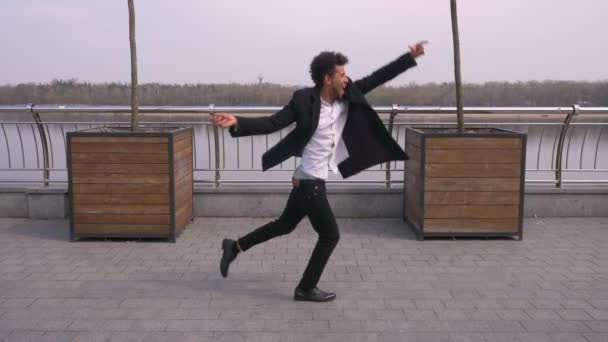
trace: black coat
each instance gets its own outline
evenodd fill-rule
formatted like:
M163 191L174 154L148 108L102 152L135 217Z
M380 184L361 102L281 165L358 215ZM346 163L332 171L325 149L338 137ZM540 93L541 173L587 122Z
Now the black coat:
M349 107L347 120L342 135L349 157L338 165L339 170L343 178L352 176L372 166L392 160L405 160L409 159L407 155L386 129L378 115L367 102L364 95L379 86L392 79L409 68L416 65L415 59L408 52L370 75L354 82L349 82L345 91L344 99L348 101ZM297 127L262 156L262 165L264 171L277 165L293 156L301 157L302 152L318 125L321 105L319 88L306 88L295 91L290 101L283 109L271 116L254 118L237 117L238 125L230 127L230 132L233 137L267 134L277 131L295 122Z

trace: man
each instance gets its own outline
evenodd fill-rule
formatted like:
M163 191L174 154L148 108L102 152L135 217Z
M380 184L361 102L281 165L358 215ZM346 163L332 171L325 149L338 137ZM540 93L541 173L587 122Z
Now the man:
M258 244L278 236L290 233L306 215L319 237L301 280L294 293L294 300L321 302L333 300L337 295L317 289L318 281L339 239L338 227L326 196L325 181L329 170L346 178L374 165L393 160L407 160L408 156L388 132L381 120L364 98L364 94L385 83L416 64L415 59L424 54L424 45L428 42L424 41L409 47L410 51L368 76L353 82L346 76L345 69L348 59L340 53L323 52L314 58L310 66L310 74L316 86L295 91L288 105L270 117L252 118L238 117L224 113L216 113L212 119L217 126L230 129L231 136L235 137L273 133L295 122L296 128L263 155L262 164L264 171L294 156L301 157L301 164L295 171L293 177L293 187L284 210L279 218L236 240L224 239L222 243L223 254L220 264L221 275L226 277L230 263L241 253Z

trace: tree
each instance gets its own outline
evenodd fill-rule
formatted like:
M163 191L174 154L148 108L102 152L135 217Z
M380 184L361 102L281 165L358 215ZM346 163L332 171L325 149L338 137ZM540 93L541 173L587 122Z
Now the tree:
M136 131L139 125L138 110L138 91L137 87L138 83L137 64L136 42L135 37L135 13L133 0L128 0L129 16L129 33L130 45L131 67L131 131Z
M462 102L462 86L461 82L460 59L459 34L458 30L457 11L457 7L456 0L450 0L451 4L451 16L453 37L454 53L455 80L456 88L457 113L458 129L459 133L464 133L463 105Z

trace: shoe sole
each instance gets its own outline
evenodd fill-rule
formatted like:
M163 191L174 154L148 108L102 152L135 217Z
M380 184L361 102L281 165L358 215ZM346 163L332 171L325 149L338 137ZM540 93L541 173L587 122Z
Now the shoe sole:
M220 272L223 277L226 278L228 274L228 270L227 268L225 273L226 274L224 274L222 265L228 248L230 248L229 243L231 242L227 239L224 239L222 243L222 248L223 252L222 254L222 258L220 262Z
M294 296L294 300L297 301L319 302L327 302L335 300L336 296L334 295L327 298L319 300L315 300L307 297L299 296Z

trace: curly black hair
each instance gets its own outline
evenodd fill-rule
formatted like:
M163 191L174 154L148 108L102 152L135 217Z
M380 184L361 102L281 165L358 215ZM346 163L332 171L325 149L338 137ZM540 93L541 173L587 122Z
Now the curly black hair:
M336 66L342 66L348 63L348 58L343 54L331 51L323 51L312 60L310 67L310 71L311 77L316 87L320 88L323 84L324 76L326 75L333 76Z

